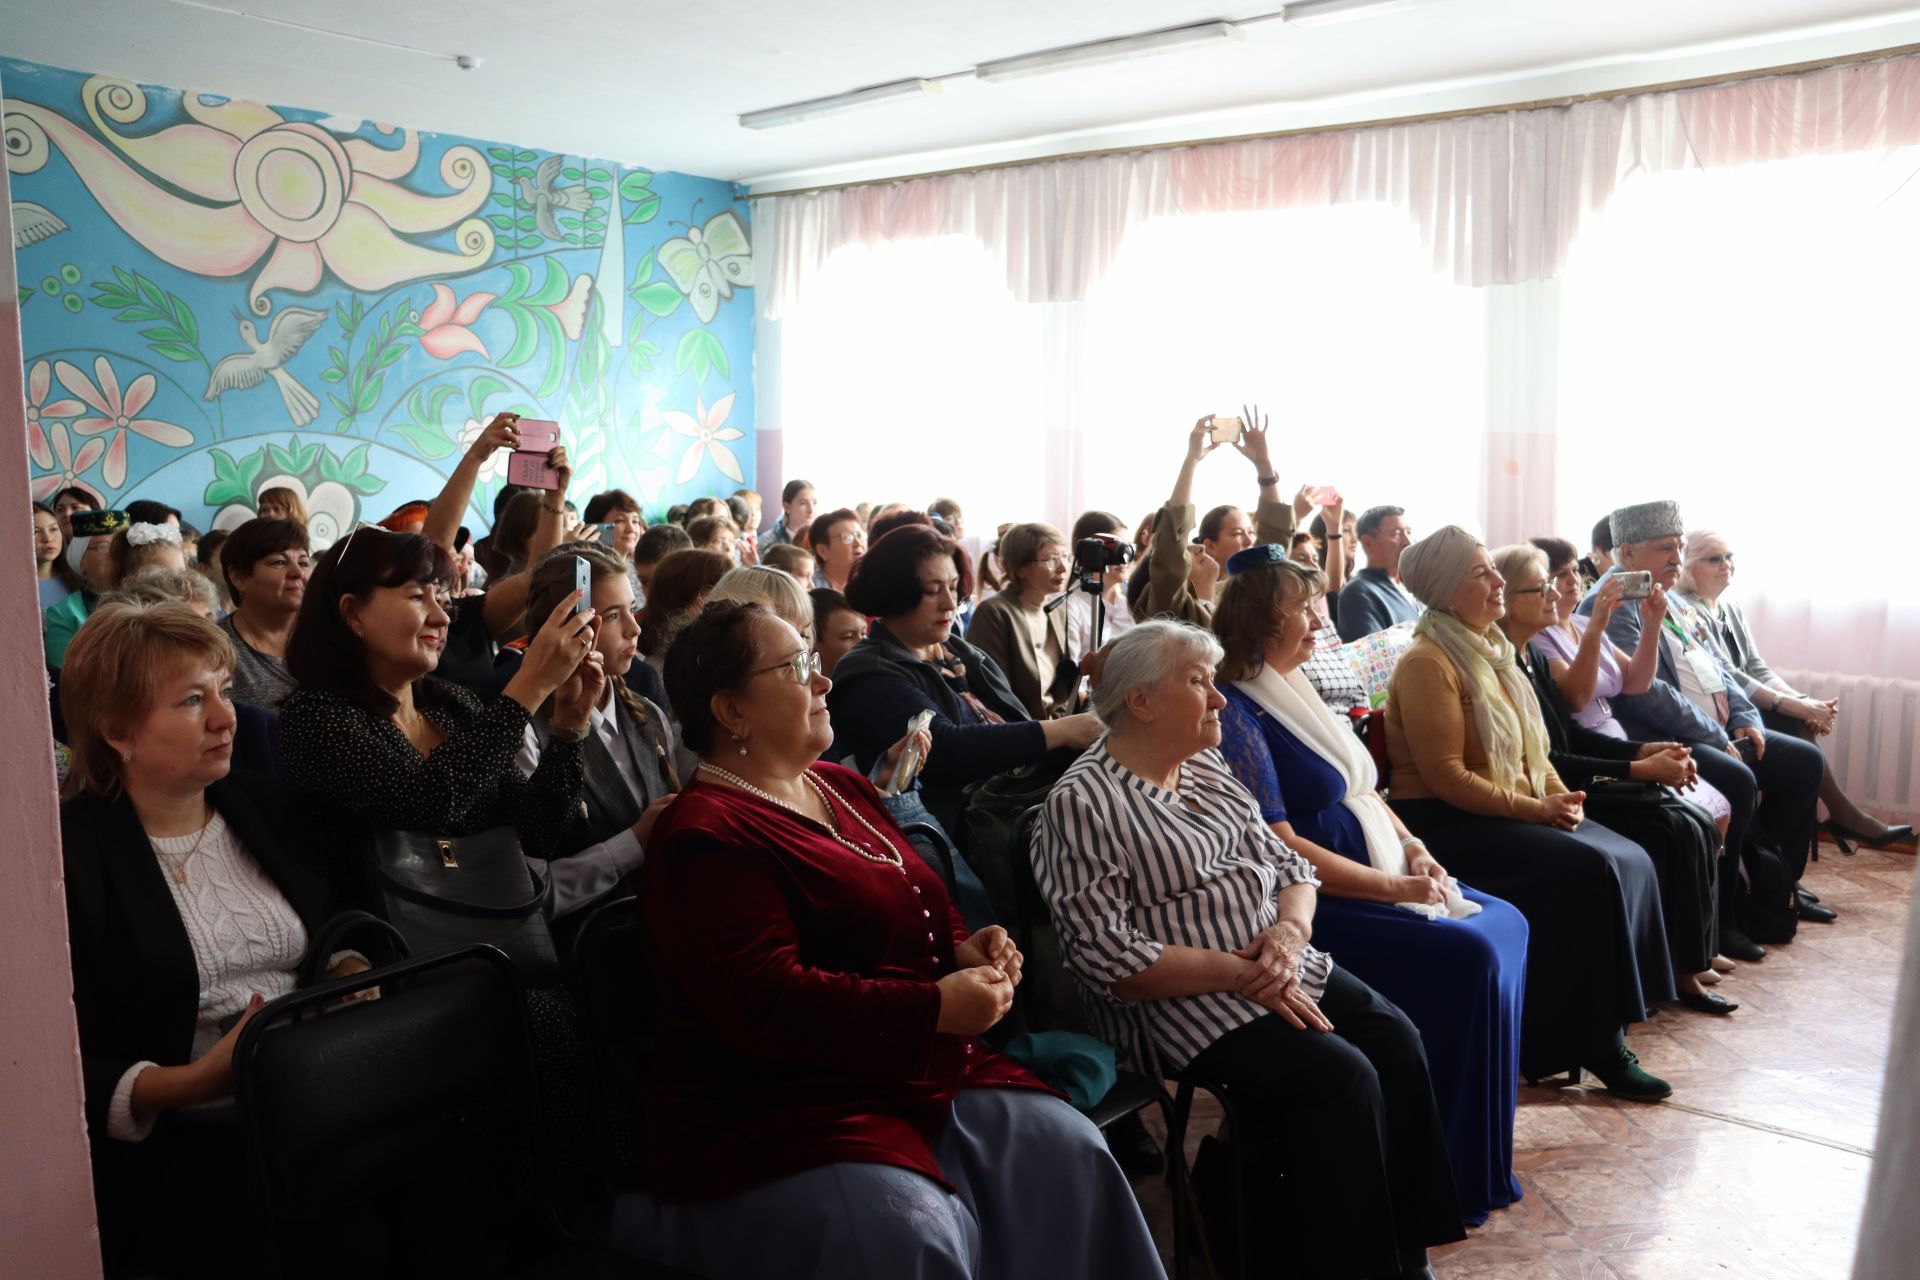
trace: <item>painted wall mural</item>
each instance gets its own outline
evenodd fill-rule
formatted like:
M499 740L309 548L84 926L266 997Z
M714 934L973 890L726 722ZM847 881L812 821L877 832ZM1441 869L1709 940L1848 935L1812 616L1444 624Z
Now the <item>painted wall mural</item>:
M27 387L28 442L37 499L76 482L115 503L146 496L178 505L202 529L246 520L261 489L283 485L305 494L317 543L438 489L462 450L501 409L559 421L575 467L574 498L623 486L651 510L752 482L752 269L745 202L733 184L123 81L0 58ZM484 526L504 468L486 468L469 523Z

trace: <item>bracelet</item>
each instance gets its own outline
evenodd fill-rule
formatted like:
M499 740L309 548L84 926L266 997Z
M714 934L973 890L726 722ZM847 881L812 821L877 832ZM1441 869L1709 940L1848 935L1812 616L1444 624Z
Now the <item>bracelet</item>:
M551 735L555 741L576 745L584 742L590 731L590 726L583 726L576 730L566 729L556 725L551 727Z
M542 503L541 509L550 514L565 516L567 513L564 506L552 506Z
M1424 841L1417 837L1407 837L1401 839L1400 843L1403 849L1414 847L1416 846L1424 848Z
M1277 473L1268 475L1261 475L1256 477L1257 483L1262 486L1275 485L1279 482L1279 475Z

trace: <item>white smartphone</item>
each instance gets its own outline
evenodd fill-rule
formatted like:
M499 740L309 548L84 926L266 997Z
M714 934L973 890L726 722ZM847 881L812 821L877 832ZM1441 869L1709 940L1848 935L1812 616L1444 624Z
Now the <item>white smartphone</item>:
M888 786L886 794L891 795L901 794L910 786L916 777L922 762L922 756L917 744L910 743L902 753ZM928 727L932 718L932 711L924 709L911 717L907 724L906 736L910 737Z
M575 570L575 585L580 594L580 598L570 611L569 617L589 607L592 586L590 566L584 557L574 556Z

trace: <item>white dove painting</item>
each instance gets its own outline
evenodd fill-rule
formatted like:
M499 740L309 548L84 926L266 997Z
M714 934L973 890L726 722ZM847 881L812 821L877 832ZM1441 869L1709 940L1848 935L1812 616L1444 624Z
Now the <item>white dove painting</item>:
M329 317L325 311L299 307L284 307L273 319L263 344L252 321L236 309L239 335L249 350L224 357L213 367L204 399L211 401L229 391L251 389L270 376L278 388L291 421L297 426L306 426L317 417L320 405L318 398L283 368Z

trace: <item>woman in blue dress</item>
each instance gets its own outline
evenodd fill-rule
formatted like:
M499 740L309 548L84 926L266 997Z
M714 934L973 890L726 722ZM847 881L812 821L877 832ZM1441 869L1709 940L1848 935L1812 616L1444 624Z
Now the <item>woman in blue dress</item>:
M1221 664L1223 755L1281 839L1311 862L1322 882L1313 942L1405 1011L1423 1036L1464 1216L1470 1226L1521 1197L1511 1158L1528 928L1520 912L1503 900L1458 886L1380 798L1372 759L1347 724L1320 701L1297 668L1312 654L1319 623L1310 605L1324 590L1324 576L1285 559L1285 547L1253 547L1234 556L1212 624L1227 653Z

